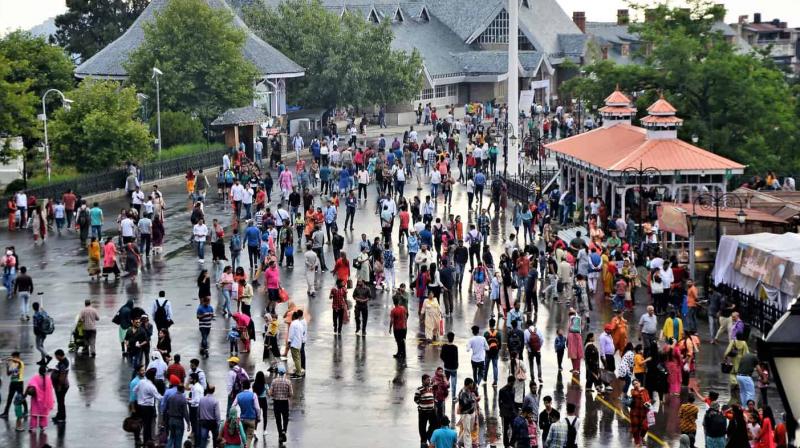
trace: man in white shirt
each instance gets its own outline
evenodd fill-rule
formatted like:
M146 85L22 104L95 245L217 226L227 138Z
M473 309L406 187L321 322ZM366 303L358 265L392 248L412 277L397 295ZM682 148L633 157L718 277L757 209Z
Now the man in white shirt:
M234 213L237 220L241 219L240 218L241 211L244 194L244 187L240 183L238 179L235 179L230 191L230 198L234 204Z
M303 314L303 310L296 310L292 316L292 321L289 327L288 342L284 354L285 357L291 350L292 359L295 367L294 372L291 376L296 378L305 377L305 372L302 366L301 352L304 342L305 325L303 323L301 318Z
M479 386L485 375L485 366L486 352L490 349L487 341L484 337L479 335L479 327L475 324L471 329L473 336L467 341L467 352L471 352L471 361L473 373L473 378L477 386Z
M441 183L442 178L440 173L437 169L433 169L430 175L431 191L431 195L434 200L438 199L438 194L439 186Z
M413 126L411 126L410 129L408 136L410 141L414 143L417 143L418 139L418 134L416 130L415 131Z
M369 172L362 166L359 170L357 174L358 184L358 198L360 201L362 192L363 191L365 201L367 198L367 188L369 181Z
M203 219L199 219L197 224L193 225L193 238L197 247L198 261L200 264L204 263L204 248L208 234L208 229L205 224Z
M161 290L158 294L158 297L154 299L151 305L150 314L151 317L155 323L158 330L165 328L169 329L170 324L167 323L173 322L173 317L171 303L165 296L165 291ZM156 318L159 307L164 309L166 321Z
M251 214L253 199L254 194L252 189L248 186L242 188L242 204L244 208L245 212L245 220L249 220L252 216Z
M263 150L263 142L259 139L255 139L254 147L255 157L255 162L260 168L262 164Z
M20 213L20 217L19 228L27 228L27 222L28 218L27 209L28 204L27 200L27 196L24 191L20 191L15 195L16 199L16 206Z
M300 134L295 134L292 141L293 143L293 147L295 151L296 155L296 159L299 163L300 158L300 154L304 147L304 143L303 138Z
M137 210L137 214L141 217L141 209L144 202L144 192L142 192L140 186L137 185L131 195L131 206Z
M134 222L127 214L120 222L120 233L122 237L123 245L134 241L135 237L136 226Z
M222 159L223 171L226 171L230 169L230 158L228 154L226 153L225 152Z

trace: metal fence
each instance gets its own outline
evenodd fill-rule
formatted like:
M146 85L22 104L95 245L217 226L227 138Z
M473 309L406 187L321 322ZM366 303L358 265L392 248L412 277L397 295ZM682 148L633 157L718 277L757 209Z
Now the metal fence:
M60 198L63 193L70 189L80 196L85 196L124 188L127 172L124 168L120 168L86 175L69 180L32 188L25 190L29 197L32 195L39 199L48 198ZM225 149L218 149L169 160L144 164L141 168L144 181L150 181L185 173L189 168L196 169L205 168L220 165ZM9 196L3 196L0 211L0 217L7 216L8 211L6 206Z
M538 170L535 171L525 172L520 176L517 175L497 176L504 181L508 189L508 193L510 197L519 200L530 200L536 198L539 175ZM558 169L543 169L541 177L542 181L545 185L557 174Z
M777 307L767 302L760 300L751 292L724 284L719 284L716 289L731 303L735 304L742 319L753 327L757 329L764 335L768 334L771 329L784 312Z

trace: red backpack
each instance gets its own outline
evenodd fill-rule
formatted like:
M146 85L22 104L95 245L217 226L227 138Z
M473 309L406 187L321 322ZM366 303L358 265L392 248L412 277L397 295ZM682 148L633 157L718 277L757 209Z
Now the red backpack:
M540 352L542 345L542 341L536 331L531 331L528 343L531 351L536 352Z

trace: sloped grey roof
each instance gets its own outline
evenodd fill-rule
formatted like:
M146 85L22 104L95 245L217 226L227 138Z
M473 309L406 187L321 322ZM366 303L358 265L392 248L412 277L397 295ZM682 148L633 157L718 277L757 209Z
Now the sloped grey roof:
M508 67L508 51L469 51L471 52L458 53L454 55L458 60L461 66L462 71L466 74L503 74L507 73ZM520 64L524 70L529 71L537 69L542 61L544 53L535 51L521 51L519 55Z
M505 0L431 0L426 3L430 12L445 24L465 42L475 33L489 25L499 12L505 7Z
M253 125L266 122L268 119L261 108L250 106L246 106L247 107L234 108L227 110L213 121L212 120L211 126L218 127L232 125Z
M601 43L619 44L627 42L637 42L640 40L638 35L629 32L627 25L619 25L615 22L586 22L586 34L590 35Z
M153 22L156 13L162 9L168 4L169 0L152 0L148 6L124 34L75 69L75 75L80 78L87 77L97 77L126 78L127 74L124 65L132 52L139 48L144 40L143 24ZM302 76L304 72L303 68L274 48L262 40L249 29L238 15L234 14L234 25L246 32L246 39L243 50L244 57L255 65L260 74L266 77L277 77ZM204 0L213 8L232 10L225 0Z
M580 56L585 53L586 45L589 37L582 33L580 34L559 34L558 37L559 46L565 55L575 55Z
M395 49L410 52L418 50L424 61L425 68L431 76L458 73L462 71L458 58L452 55L456 53L469 52L470 48L446 26L434 16L426 23L421 23L408 18L401 24L393 24L392 29L395 35L391 45Z
M555 0L529 0L530 9L523 6L519 7L520 15L520 29L524 28L531 35L536 50L551 54L567 53L559 41L559 35L577 35L582 33L572 20ZM570 40L570 44L575 42Z

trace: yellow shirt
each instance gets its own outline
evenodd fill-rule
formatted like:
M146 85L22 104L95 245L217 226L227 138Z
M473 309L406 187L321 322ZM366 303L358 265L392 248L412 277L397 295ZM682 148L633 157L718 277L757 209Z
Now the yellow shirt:
M641 373L645 373L646 369L646 365L644 356L641 354L636 353L634 356L634 364L633 373L636 374Z
M683 326L681 318L675 318L677 321L677 335L675 334L674 329L673 318L667 318L662 329L662 334L664 339L667 340L673 338L677 341L683 339Z

